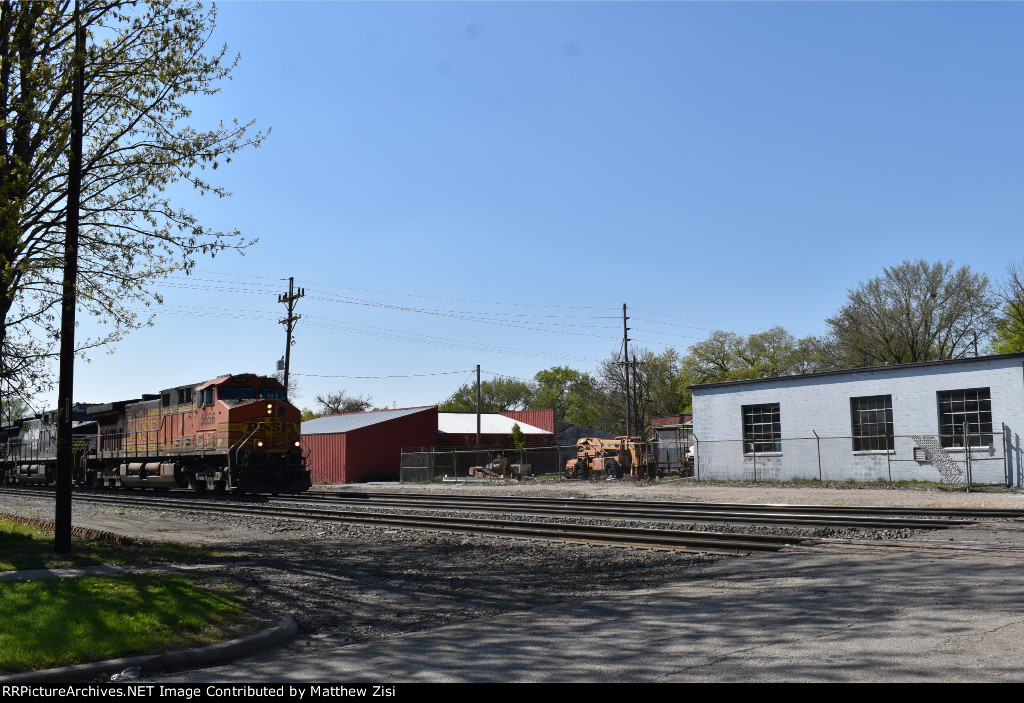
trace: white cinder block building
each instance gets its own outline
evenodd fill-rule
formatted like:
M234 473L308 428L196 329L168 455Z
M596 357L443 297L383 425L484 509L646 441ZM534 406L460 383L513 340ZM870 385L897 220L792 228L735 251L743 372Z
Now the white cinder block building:
M961 482L969 476L973 482L1023 485L1021 433L1024 429L1024 353L837 371L776 378L695 385L693 391L693 427L697 451L698 478L770 479L819 478L826 480L917 480Z

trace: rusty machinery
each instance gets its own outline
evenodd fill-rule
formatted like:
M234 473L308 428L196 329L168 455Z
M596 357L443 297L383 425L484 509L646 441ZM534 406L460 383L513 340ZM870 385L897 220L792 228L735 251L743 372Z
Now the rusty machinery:
M655 478L657 471L657 462L652 445L638 437L619 436L613 439L582 438L577 441L577 457L568 461L565 468L565 473L568 478L588 478L600 476L607 478L621 478L627 474L639 478Z

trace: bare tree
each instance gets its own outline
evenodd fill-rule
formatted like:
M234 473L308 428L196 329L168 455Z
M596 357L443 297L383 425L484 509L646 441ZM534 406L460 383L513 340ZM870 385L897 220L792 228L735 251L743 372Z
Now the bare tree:
M653 416L681 412L687 403L685 389L680 383L680 359L677 351L670 347L660 353L644 348L630 351L628 380L630 417L631 421L630 431L635 436L646 436L650 429L650 421ZM600 363L598 373L601 383L602 398L596 429L624 433L626 428L626 416L627 378L621 352L616 352L608 359Z
M344 390L316 396L315 401L320 404L319 415L332 415L361 412L367 411L373 407L372 399L368 396L349 396Z
M959 358L973 354L993 330L998 303L984 274L974 273L967 265L956 269L952 262L930 264L922 259L886 268L883 274L849 291L849 300L834 316L826 320L837 364L845 368Z

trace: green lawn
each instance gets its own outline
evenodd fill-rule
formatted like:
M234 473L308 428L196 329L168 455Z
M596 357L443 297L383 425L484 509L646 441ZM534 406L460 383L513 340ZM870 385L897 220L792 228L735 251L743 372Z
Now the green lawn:
M0 581L0 674L202 645L250 633L267 624L266 620L248 615L240 605L240 588L227 580L207 577L202 581L177 575L145 574L126 576ZM201 550L151 543L114 546L74 539L74 555L57 557L53 552L53 534L0 519L0 571L106 563L136 565L195 557Z

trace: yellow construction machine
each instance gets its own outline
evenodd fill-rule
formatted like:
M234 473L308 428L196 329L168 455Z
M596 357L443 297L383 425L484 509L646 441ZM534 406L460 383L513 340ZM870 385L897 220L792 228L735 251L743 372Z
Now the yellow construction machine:
M657 462L655 453L652 445L638 437L619 436L613 439L582 438L577 441L577 457L568 461L565 467L566 478L621 478L627 475L637 478L653 479L657 473Z

